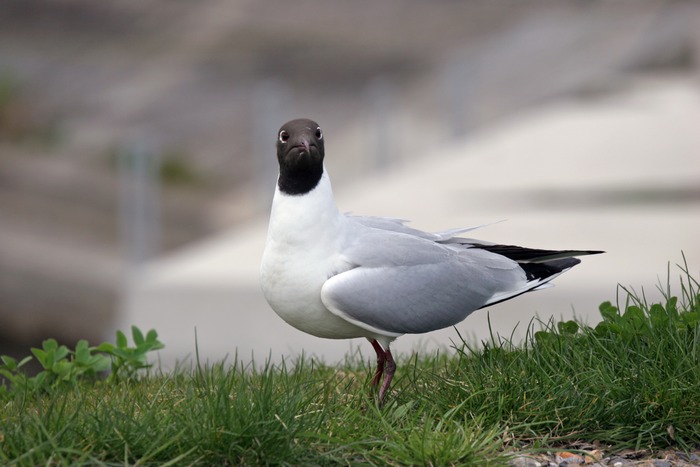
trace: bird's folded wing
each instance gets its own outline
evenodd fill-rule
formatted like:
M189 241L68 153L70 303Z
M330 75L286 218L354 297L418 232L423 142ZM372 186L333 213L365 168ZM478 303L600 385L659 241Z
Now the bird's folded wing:
M348 251L351 262L358 266L327 279L322 288L321 300L332 313L370 331L391 336L407 333L423 333L458 323L470 313L488 303L494 296L523 287L526 281L523 271L512 261L482 250L468 250L457 252L431 242L399 235L394 238L397 242L386 243L388 238L379 236L373 241L363 242L364 247Z

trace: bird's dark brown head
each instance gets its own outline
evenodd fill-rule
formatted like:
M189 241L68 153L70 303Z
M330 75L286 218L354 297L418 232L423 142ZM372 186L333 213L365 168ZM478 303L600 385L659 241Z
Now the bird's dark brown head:
M278 131L276 146L280 172L278 182L278 186L282 192L293 195L299 195L311 191L319 182L323 173L324 145L324 136L319 124L309 119L295 119L284 124Z

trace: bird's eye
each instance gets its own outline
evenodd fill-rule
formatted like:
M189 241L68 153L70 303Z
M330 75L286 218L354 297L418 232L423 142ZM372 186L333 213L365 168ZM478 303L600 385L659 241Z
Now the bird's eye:
M279 141L283 143L285 143L289 140L290 136L288 132L285 130L281 130L279 134Z
M316 128L315 134L316 138L321 139L323 138L323 134L321 128L319 127Z

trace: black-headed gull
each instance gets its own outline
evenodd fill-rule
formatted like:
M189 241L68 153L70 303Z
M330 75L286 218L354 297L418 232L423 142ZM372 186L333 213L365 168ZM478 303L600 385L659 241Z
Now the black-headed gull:
M460 229L437 233L429 233L408 227L402 219L351 216L341 213L336 206L324 162L324 135L318 123L308 119L297 119L283 124L277 135L278 181L272 205L269 227L261 268L261 280L264 296L274 311L289 324L302 331L322 338L341 339L364 337L372 343L377 355L378 366L371 385L375 388L385 375L378 394L381 402L389 387L396 367L390 351L391 342L405 333L424 333L454 325L476 310L550 285L549 281L581 262L572 256L600 253L599 251L545 250L495 244L456 236L471 229Z

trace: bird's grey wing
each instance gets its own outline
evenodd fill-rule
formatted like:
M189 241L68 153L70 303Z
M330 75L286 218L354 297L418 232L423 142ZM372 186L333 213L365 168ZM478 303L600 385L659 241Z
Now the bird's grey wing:
M514 261L480 249L456 250L425 239L398 233L376 231L362 235L362 239L344 251L347 262L355 267L330 278L324 283L321 293L322 302L334 314L370 331L394 336L405 333L423 333L458 323L471 313L503 294L509 294L526 286L525 274Z
M465 228L459 228L436 232L427 232L406 226L407 220L396 218L365 216L347 216L351 220L364 226L389 231L406 234L426 239L460 249L471 248L480 248L504 256L520 263L535 262L544 262L553 260L601 253L601 251L593 250L551 250L527 248L513 245L503 245L476 239L460 237L458 235L497 223L502 221Z

